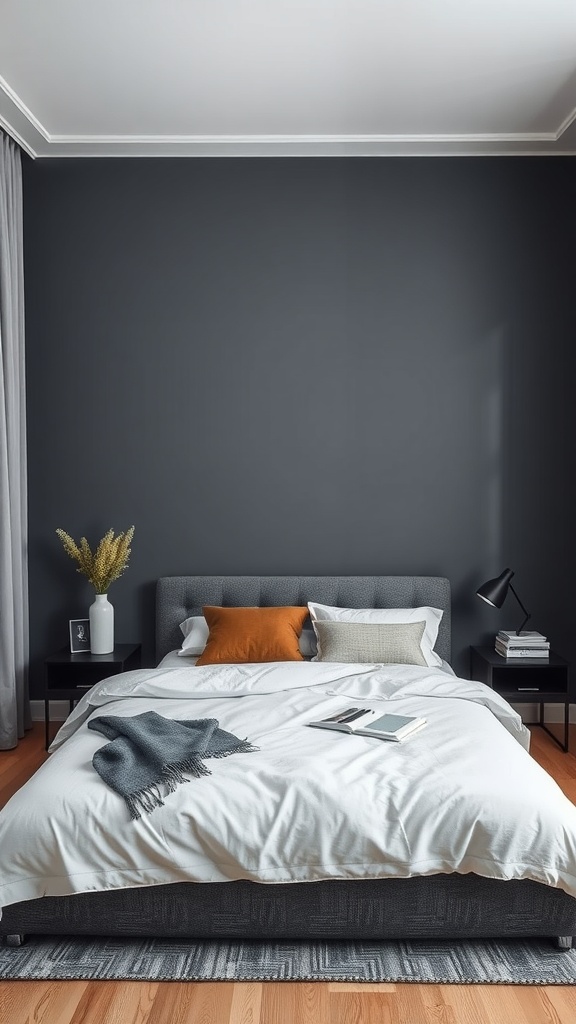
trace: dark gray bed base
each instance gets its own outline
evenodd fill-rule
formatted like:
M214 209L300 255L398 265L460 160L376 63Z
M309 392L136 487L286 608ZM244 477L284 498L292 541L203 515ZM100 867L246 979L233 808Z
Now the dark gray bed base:
M0 924L0 935L21 935L25 933L212 937L374 939L411 937L442 938L525 936L571 937L576 934L576 900L557 889L527 880L505 881L453 874L411 878L265 885L248 881L212 884L185 883L38 899L5 907ZM444 611L436 648L441 657L450 662L450 584L445 578L364 576L348 577L170 577L158 580L156 641L157 661L182 643L178 624L190 615L200 613L203 604L236 606L305 604L309 600L337 606L364 607L413 607L429 604Z
M358 881L333 881L265 885L248 881L224 883L184 883L37 899L3 908L0 935L50 934L208 938L375 940L407 938L442 938L447 939L546 936L555 939L576 935L576 901L561 891L527 880L504 881L455 874L413 878Z

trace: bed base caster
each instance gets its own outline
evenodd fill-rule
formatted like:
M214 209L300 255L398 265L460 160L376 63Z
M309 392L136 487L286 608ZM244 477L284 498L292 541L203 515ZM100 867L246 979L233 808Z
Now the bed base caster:
M25 936L20 933L16 934L9 934L5 936L5 942L7 946L12 947L19 947L23 945L25 940Z
M573 937L571 936L557 936L554 940L554 944L557 949L561 951L568 951L572 949Z

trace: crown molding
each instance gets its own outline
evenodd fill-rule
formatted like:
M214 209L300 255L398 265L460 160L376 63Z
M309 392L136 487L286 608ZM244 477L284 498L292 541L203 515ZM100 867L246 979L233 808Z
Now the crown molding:
M358 156L421 156L576 155L576 134L567 130L576 125L576 107L564 120L556 131L545 133L507 134L369 135L191 135L186 136L142 135L52 135L0 75L0 125L31 158L70 157L253 157ZM568 138L559 146L560 141L568 131Z
M561 124L556 134L556 140L557 142L572 125L576 124L576 106L569 115L565 119Z
M0 77L0 125L21 147L31 158L36 158L50 143L49 133L11 87L4 78Z
M554 153L558 151L554 134L521 136L487 135L407 136L346 135L338 136L164 136L51 136L48 148L38 156L49 157L275 157L392 156L527 155Z

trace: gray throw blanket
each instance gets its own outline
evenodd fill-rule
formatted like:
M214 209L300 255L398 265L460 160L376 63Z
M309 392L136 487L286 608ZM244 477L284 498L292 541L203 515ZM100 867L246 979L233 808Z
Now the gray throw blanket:
M179 784L190 781L183 773L198 777L212 774L202 761L207 758L219 758L240 752L250 752L260 749L219 728L217 719L181 721L167 719L154 712L146 712L132 717L102 716L88 722L88 727L105 735L112 741L95 752L92 764L103 781L123 797L134 820L164 804L163 796L173 792Z

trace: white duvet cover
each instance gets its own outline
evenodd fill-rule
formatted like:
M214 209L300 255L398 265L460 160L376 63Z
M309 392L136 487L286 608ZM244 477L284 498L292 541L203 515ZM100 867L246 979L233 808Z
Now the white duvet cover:
M299 663L227 666L179 667L143 670L110 677L87 693L55 738L52 756L0 812L0 906L41 896L183 881L218 882L242 878L265 883L467 872L503 879L530 878L576 894L576 809L527 752L529 734L512 708L491 689L436 668ZM212 774L180 786L161 807L135 821L130 819L124 801L102 781L92 766L92 755L106 740L85 725L90 714L133 716L147 709L173 719L217 718L221 727L259 746L259 751L206 762ZM400 744L310 728L305 724L352 704L426 717L427 727Z

